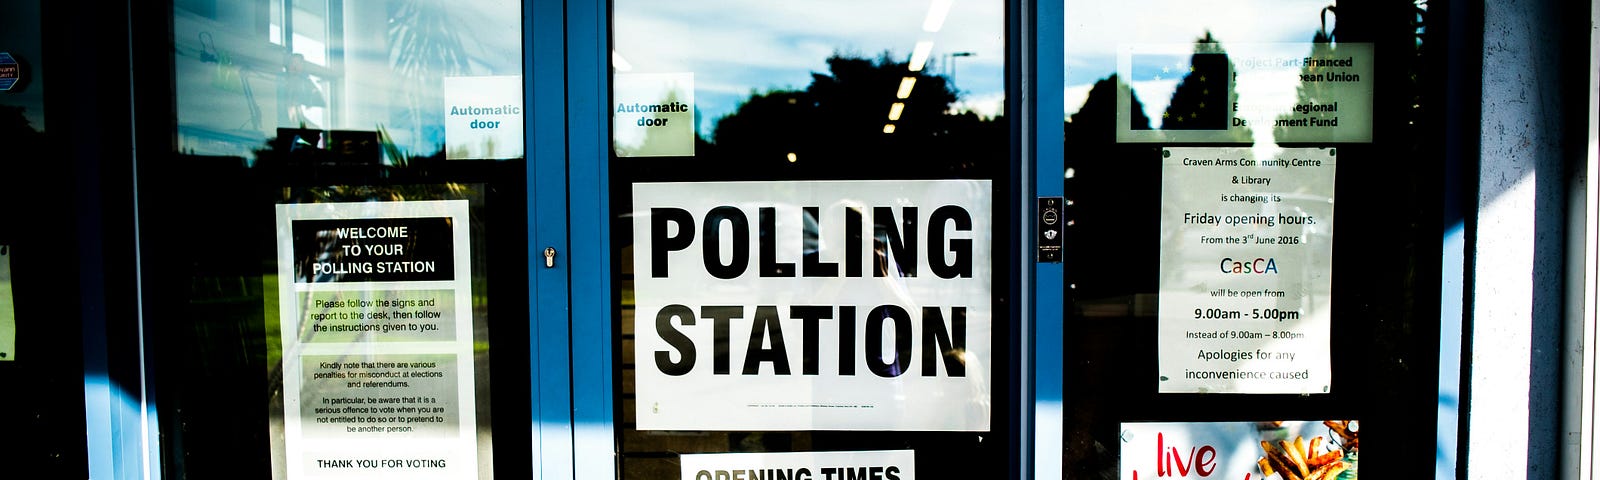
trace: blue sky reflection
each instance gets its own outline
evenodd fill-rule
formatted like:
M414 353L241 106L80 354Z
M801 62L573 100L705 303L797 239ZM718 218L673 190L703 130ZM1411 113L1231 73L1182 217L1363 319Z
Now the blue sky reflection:
M904 62L918 41L933 41L933 48L925 72L949 76L953 62L962 100L955 108L990 116L999 113L1004 97L1004 3L992 0L892 0L864 2L856 0L823 0L788 2L754 2L735 0L715 0L691 2L661 2L645 0L620 0L615 3L612 23L615 51L632 68L626 73L657 73L694 72L698 114L697 131L708 137L717 119L733 111L754 92L805 89L814 73L827 73L826 58L835 53L875 59L886 52ZM931 5L949 2L949 12L937 33L924 30ZM972 52L971 56L950 57L955 52Z
M1091 0L1068 0L1064 6L1065 76L1064 101L1065 112L1069 117L1081 107L1094 83L1116 73L1118 48L1132 44L1170 44L1193 43L1208 31L1226 48L1231 43L1306 43L1322 27L1320 14L1323 8L1333 4L1333 0L1239 0L1206 4L1189 0L1142 0L1131 2L1110 2ZM1156 118L1160 115L1154 106L1163 106L1178 82L1169 79L1142 84L1136 81L1132 87ZM1329 13L1327 28L1333 29L1335 17Z

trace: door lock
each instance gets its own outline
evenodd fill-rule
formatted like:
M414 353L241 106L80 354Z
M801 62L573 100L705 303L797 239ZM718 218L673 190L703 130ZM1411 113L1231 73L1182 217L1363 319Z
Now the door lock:
M557 252L554 247L548 247L544 249L543 253L545 260L545 268L553 268Z

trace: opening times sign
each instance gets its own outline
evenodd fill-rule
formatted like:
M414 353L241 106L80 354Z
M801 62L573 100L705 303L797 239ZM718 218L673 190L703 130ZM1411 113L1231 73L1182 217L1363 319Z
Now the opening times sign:
M1331 373L1331 290L1335 149L1305 148L1258 150L1247 148L1170 148L1163 151L1159 323L1159 392L1164 393L1219 393L1306 394L1329 393Z
M283 350L284 434L282 441L284 478L478 478L470 276L467 201L444 201L293 204L277 205L279 312Z
M761 479L782 480L915 480L915 453L911 450L879 451L692 454L679 456L681 480L757 480Z
M680 183L634 184L635 357L638 430L879 430L988 431L989 413L992 276L991 185L987 180L932 180L924 181L851 181Z

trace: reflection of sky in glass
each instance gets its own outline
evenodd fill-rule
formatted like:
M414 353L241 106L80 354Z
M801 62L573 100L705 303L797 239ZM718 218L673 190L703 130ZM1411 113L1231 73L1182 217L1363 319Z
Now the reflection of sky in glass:
M1144 112L1150 123L1150 128L1160 128L1163 120L1161 113L1166 110L1172 95L1181 79L1188 73L1190 66L1190 55L1139 54L1131 56L1130 82L1135 95L1143 101Z
M926 72L939 75L955 74L955 84L963 97L956 107L986 115L999 114L1004 92L1004 3L993 0L894 0L863 2L855 0L821 0L782 2L753 2L738 0L667 2L651 0L618 0L614 7L612 26L616 51L633 73L694 72L700 134L709 134L716 119L728 114L753 93L779 89L803 90L810 82L812 73L827 73L826 58L835 53L875 59L886 52L898 61L907 61L918 41L933 41ZM924 28L931 5L950 4L943 26L933 33ZM972 52L971 56L951 57L956 52Z
M1242 0L1201 4L1188 0L1138 0L1130 2L1111 2L1095 0L1068 0L1065 5L1065 75L1064 106L1069 116L1081 107L1094 83L1115 73L1118 49L1126 44L1173 43L1193 43L1208 31L1226 48L1232 42L1266 43L1287 42L1309 42L1321 26L1320 10L1333 3L1328 0ZM1160 109L1153 109L1150 104L1165 106L1177 84L1176 79L1156 79L1139 75L1135 70L1131 87L1149 112L1158 112L1152 118L1159 118ZM1334 15L1328 17L1330 31L1334 26Z
M248 1L188 2L174 2L175 85L181 149L196 154L249 156L282 126L372 131L383 128L400 148L413 155L431 155L444 144L443 76L521 75L521 3L511 0L434 1L408 0L346 2L294 1L286 31L283 4ZM412 42L394 41L398 26L415 35Z

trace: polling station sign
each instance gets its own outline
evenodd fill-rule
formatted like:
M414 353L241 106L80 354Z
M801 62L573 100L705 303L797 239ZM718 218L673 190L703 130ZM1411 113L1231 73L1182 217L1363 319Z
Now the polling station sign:
M920 180L916 181L861 181L640 183L633 186L635 305L633 320L638 430L846 430L989 431L992 300L992 185L988 180Z

